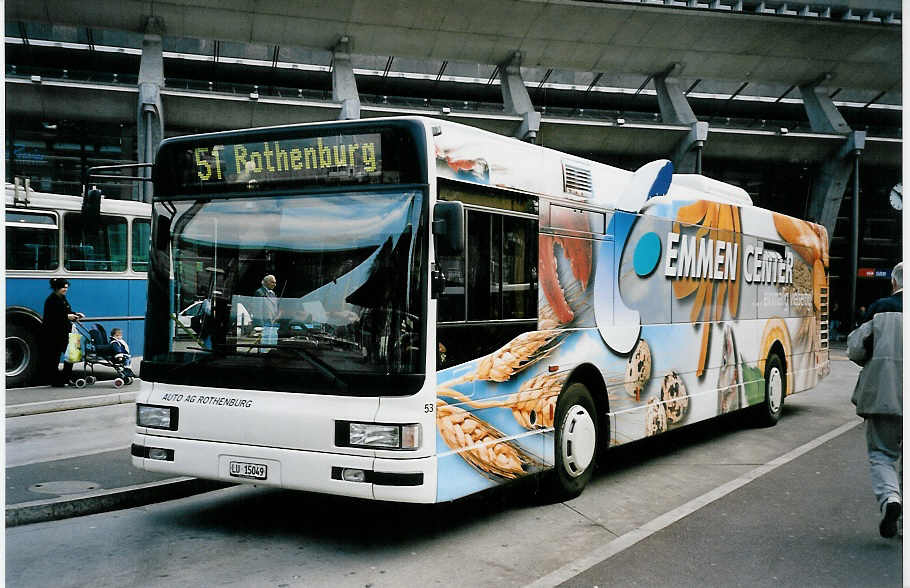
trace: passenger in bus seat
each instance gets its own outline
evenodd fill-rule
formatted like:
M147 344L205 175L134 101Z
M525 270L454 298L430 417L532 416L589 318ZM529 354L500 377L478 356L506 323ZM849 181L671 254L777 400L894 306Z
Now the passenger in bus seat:
M869 308L868 320L848 337L848 356L863 366L850 401L856 406L856 414L865 419L867 450L874 493L882 514L879 529L881 537L890 538L896 536L902 509L902 496L898 463L902 455L902 263L898 263L892 271L892 295L875 301Z
M49 280L52 292L47 298L44 305L43 316L40 339L41 358L39 363L42 382L57 387L64 386L71 378L73 363L64 362L63 371L58 371L60 355L66 350L74 321L84 318L84 314L73 311L66 296L69 286L69 281L64 278L53 278Z

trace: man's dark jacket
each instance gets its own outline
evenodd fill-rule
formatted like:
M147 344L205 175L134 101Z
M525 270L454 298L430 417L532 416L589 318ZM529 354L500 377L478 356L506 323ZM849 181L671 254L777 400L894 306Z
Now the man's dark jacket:
M902 312L902 289L889 296L881 298L872 303L867 310L862 322L866 322L872 319L877 313L884 312Z

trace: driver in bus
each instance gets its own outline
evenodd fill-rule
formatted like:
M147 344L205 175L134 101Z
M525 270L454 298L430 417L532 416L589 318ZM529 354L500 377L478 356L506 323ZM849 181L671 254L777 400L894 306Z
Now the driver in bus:
M262 322L262 327L260 346L260 352L268 352L271 347L277 345L278 324L279 310L279 301L274 291L277 281L274 275L269 274L264 276L261 282L261 287L256 290L254 295L264 299L259 309Z

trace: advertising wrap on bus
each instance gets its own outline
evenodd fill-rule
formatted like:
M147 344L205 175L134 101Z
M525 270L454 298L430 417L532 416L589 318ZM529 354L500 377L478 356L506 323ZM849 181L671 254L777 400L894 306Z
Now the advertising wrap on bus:
M581 201L576 207L541 203L541 227L539 262L538 330L523 333L489 355L438 372L438 501L449 500L525 475L553 468L582 477L596 452L596 430L608 431L607 445L617 445L765 402L769 357L775 356L787 365L778 375L782 387L773 418L787 395L813 387L828 371L821 327L827 304L828 239L823 227L778 214L670 189L669 193L620 195L617 202L639 201L632 211L607 210L605 228ZM526 184L547 181L510 168L511 162L526 168L527 160L503 154L503 149L470 141L468 151L443 132L437 144L439 174L463 180L501 185L513 177ZM593 363L602 396L575 416L560 411L560 398L578 378L579 368Z
M786 396L812 387L828 372L827 319L828 239L823 227L752 206L744 190L699 176L674 175L670 163L661 159L630 172L449 122L412 118L279 127L167 140L159 156L149 281L148 324L132 463L154 471L386 500L429 502L451 500L526 476L541 474L541 490L555 500L578 495L592 476L599 454L609 448L730 412L747 409L764 425L778 421Z

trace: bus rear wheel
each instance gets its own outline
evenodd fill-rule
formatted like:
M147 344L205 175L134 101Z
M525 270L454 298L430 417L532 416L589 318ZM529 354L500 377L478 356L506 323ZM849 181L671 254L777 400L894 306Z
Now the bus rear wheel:
M590 392L585 385L579 382L573 382L560 394L557 404L554 425L555 430L554 441L555 464L553 470L546 474L543 485L543 495L545 499L553 502L566 500L579 496L593 475L599 446L599 422L595 404Z
M770 353L765 365L765 397L763 402L756 407L756 421L759 426L774 426L779 420L783 409L786 387L786 373L783 360L777 353Z
M6 388L20 387L30 384L37 372L39 357L37 339L33 333L20 324L13 323L7 325L7 330L5 342L6 348Z

